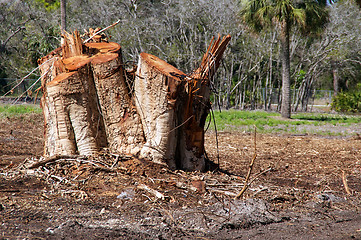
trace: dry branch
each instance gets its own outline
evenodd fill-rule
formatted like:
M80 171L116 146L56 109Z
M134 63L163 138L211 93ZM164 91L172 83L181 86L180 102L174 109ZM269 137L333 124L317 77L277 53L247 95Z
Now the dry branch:
M83 158L83 156L77 155L55 155L48 158L46 158L38 162L36 162L27 167L30 169L37 168L43 166L49 163L54 162L57 160L62 159L79 159Z
M258 177L272 170L273 170L273 168L269 168L259 173L255 176L254 176L252 180L249 181L248 185L249 185L255 181Z

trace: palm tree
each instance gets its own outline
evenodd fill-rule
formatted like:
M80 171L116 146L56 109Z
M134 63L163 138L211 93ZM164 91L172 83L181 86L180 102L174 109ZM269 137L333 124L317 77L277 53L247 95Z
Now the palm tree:
M316 32L323 29L324 25L328 22L327 1L305 0L306 1L298 0L248 0L244 9L242 12L243 19L247 25L251 27L254 31L259 32L264 28L271 27L278 31L281 48L282 72L282 97L281 114L283 118L291 118L291 106L290 83L290 53L289 49L290 37L290 33L293 27L297 27L306 33Z

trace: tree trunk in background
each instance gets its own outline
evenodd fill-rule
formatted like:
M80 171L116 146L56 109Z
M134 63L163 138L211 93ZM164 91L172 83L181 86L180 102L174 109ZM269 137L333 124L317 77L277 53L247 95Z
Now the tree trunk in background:
M334 92L334 96L338 96L337 95L339 91L339 80L338 69L337 62L333 62L331 63L332 67L333 83Z
M210 82L219 66L223 54L230 40L230 35L212 42L202 60L200 67L191 74L187 75L159 58L141 52L136 72L128 87L126 79L127 74L123 66L120 44L100 41L101 37L96 37L94 41L83 44L78 32L71 35L65 32L63 48L39 60L41 66L43 95L42 100L42 105L45 122L45 145L44 152L45 156L78 154L83 155L92 155L98 153L101 148L108 147L113 152L133 155L166 165L173 169L178 168L192 171L205 169L204 130L204 125L210 109ZM130 91L130 87L134 87L134 92Z
M282 98L281 113L282 117L286 118L290 118L291 116L291 105L290 84L290 64L289 43L289 30L288 21L284 20L281 27L282 29L281 38L281 47L282 69Z
M60 4L61 16L61 32L63 33L67 30L66 21L66 0L60 0Z

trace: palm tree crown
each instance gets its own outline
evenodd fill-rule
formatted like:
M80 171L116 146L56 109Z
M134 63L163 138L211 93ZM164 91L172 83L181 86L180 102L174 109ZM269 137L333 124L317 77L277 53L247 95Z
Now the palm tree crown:
M274 26L286 20L290 25L295 25L302 30L308 29L312 26L312 30L317 31L323 28L328 19L328 12L325 7L327 6L326 1L308 0L249 0L241 13L245 22L255 31L260 31L264 28Z

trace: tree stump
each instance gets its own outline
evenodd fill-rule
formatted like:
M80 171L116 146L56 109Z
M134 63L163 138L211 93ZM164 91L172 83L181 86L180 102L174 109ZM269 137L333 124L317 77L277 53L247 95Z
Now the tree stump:
M206 164L204 142L204 126L211 106L209 84L215 73L226 47L230 39L230 35L212 42L202 60L200 67L192 73L188 75L155 56L145 53L140 54L138 65L131 74L127 74L123 63L120 44L101 41L101 37L96 37L96 42L89 42L84 44L77 31L73 34L65 33L62 48L54 51L38 61L41 65L43 97L41 103L43 110L45 127L44 134L45 140L44 155L50 157L56 155L90 155L97 154L101 148L108 147L113 152L132 155L166 165L172 169L179 168L191 171L197 170L204 171ZM130 83L126 76L132 76Z

